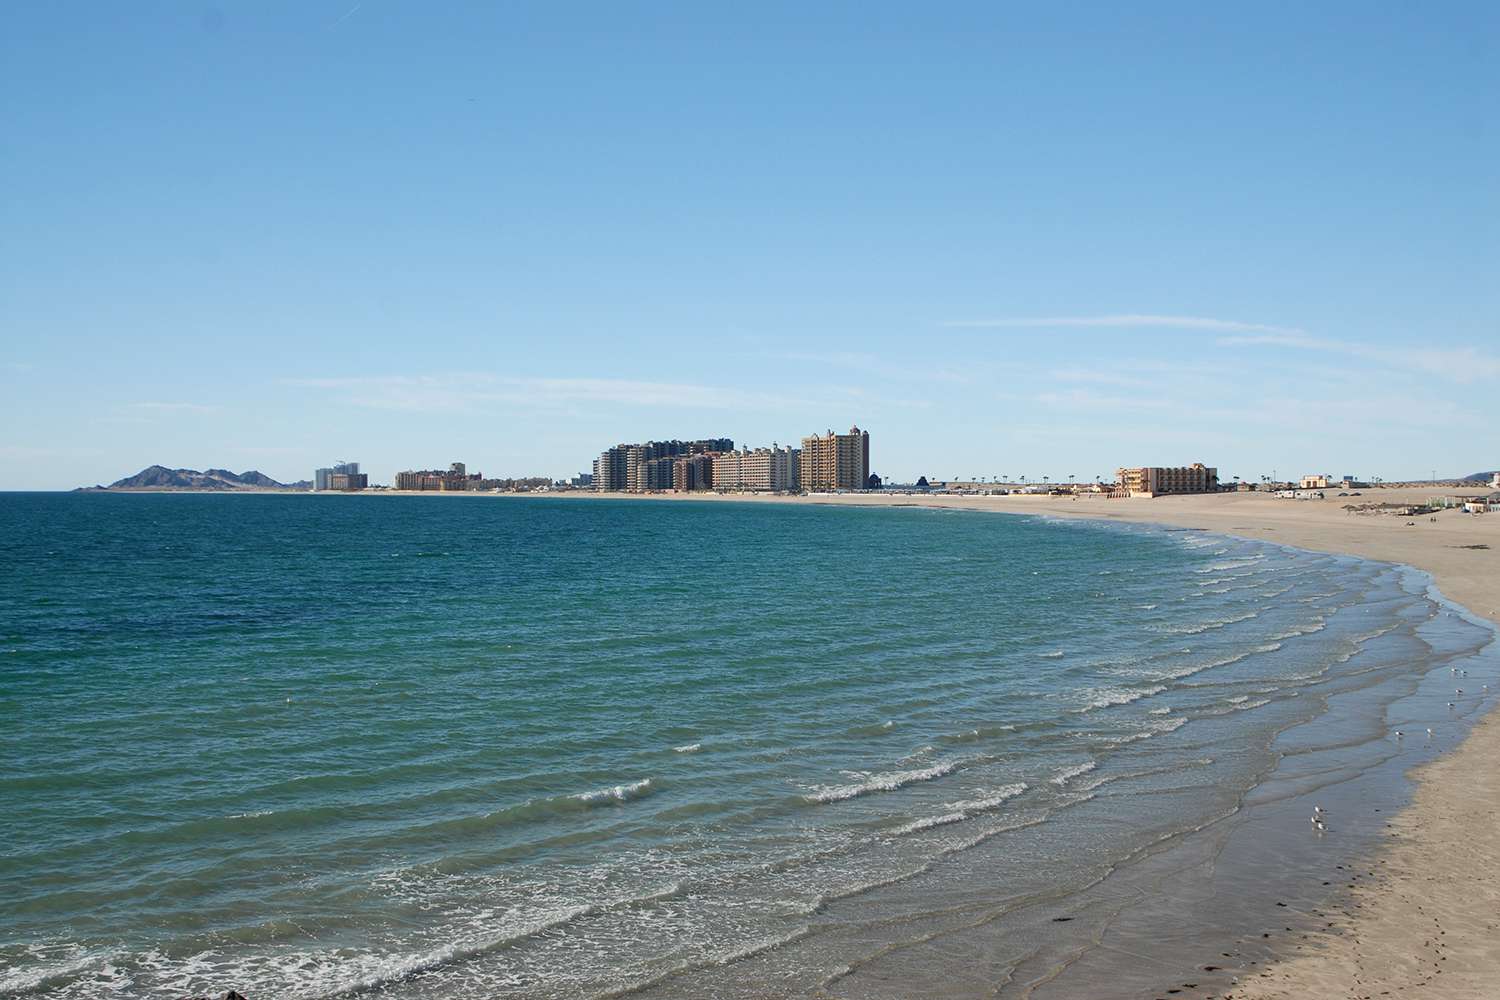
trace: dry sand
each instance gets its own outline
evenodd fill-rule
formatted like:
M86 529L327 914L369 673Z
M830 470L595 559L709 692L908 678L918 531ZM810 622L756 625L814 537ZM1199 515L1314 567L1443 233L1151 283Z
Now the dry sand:
M1415 771L1417 786L1412 804L1394 819L1380 857L1365 859L1376 877L1329 902L1327 932L1266 969L1242 978L1228 993L1170 985L1174 997L1213 996L1255 1000L1404 997L1500 998L1500 713L1482 720L1453 752ZM1371 501L1405 503L1423 502L1435 491L1378 489L1357 497L1294 502L1256 493L1118 500L1049 497L849 496L760 498L760 502L826 503L867 506L911 505L1086 517L1192 527L1312 549L1411 565L1429 573L1444 596L1491 621L1500 621L1500 514L1474 515L1444 510L1436 518L1350 514L1342 505Z

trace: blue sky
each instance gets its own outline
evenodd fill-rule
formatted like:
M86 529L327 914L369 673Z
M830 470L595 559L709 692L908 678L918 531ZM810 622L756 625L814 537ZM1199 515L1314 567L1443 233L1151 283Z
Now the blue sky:
M1500 134L1500 4L752 4L427 4L342 0L334 3L39 3L8 6L0 39L0 489L52 489L112 480L151 464L260 470L290 480L341 457L361 461L374 476L461 460L490 475L573 474L618 440L722 435L759 445L856 423L871 430L874 470L892 477L1105 475L1119 464L1209 462L1228 476L1320 471L1401 478L1500 467L1494 412L1500 381Z

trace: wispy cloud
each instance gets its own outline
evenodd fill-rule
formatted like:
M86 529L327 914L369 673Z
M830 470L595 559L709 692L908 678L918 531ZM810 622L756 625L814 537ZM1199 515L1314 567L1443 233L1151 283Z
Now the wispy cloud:
M1302 335L1259 335L1255 336L1230 336L1219 338L1217 344L1228 347L1277 347L1342 355L1408 371L1420 371L1461 382L1500 377L1500 358L1471 348L1407 347L1388 347Z
M1293 336L1301 335L1305 332L1297 328L1206 317L1152 314L1110 314L1089 316L1013 317L951 321L943 323L943 327L954 328L1038 329L1045 328L1144 328L1185 329L1218 332L1256 333Z

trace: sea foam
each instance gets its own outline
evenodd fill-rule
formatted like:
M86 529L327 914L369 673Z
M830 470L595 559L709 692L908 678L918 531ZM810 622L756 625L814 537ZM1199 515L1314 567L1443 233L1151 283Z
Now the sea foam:
M914 783L929 781L946 776L958 768L959 761L944 761L927 768L862 775L862 780L847 784L820 788L805 796L810 802L823 803L842 801L877 792L893 791Z

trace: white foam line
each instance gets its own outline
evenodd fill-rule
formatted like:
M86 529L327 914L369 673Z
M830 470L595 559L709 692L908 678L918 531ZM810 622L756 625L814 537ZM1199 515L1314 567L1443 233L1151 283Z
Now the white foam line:
M639 797L653 788L652 779L647 778L632 783L619 785L573 795L569 797L587 803L595 803L611 801L625 802Z
M1095 697L1085 706L1070 710L1076 714L1083 714L1098 709L1131 703L1167 690L1165 685L1155 685L1151 687L1138 689L1116 688L1093 689L1087 693Z
M818 803L827 803L841 801L876 792L893 791L913 783L931 780L942 777L954 771L958 766L958 761L944 761L927 768L868 775L863 781L850 784L820 788L805 796L808 800Z
M1097 768L1097 762L1093 760L1065 768L1061 770L1049 780L1054 785L1062 788L1069 780L1090 772Z
M916 819L891 830L892 835L899 836L963 821L981 813L998 808L1006 802L1025 792L1030 787L1024 781L1000 788L984 798L947 803L948 812L938 815Z

